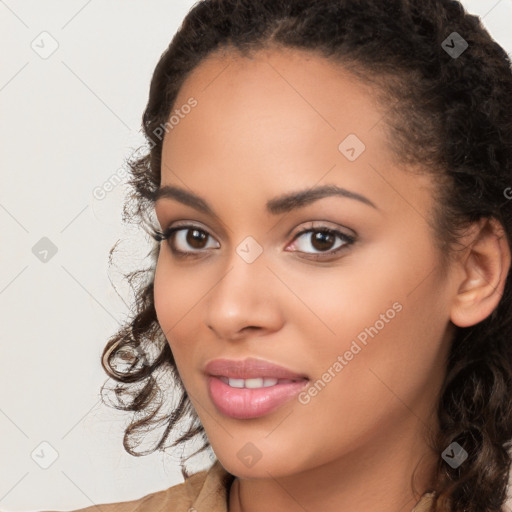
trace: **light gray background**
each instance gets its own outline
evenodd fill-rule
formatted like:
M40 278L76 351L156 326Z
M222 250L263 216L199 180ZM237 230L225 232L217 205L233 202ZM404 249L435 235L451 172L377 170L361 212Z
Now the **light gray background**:
M105 343L128 311L108 279L108 252L118 239L127 239L123 246L127 264L134 268L141 266L147 251L147 236L127 229L121 222L121 206L126 187L118 185L100 201L93 192L122 173L124 160L143 142L139 124L147 98L152 70L193 2L189 0L145 1L84 0L52 1L30 0L0 0L0 36L2 40L0 75L0 235L0 323L2 335L0 358L0 505L2 511L70 510L97 504L135 499L182 482L176 453L135 458L125 452L122 445L123 427L129 417L101 404L98 391L106 378L98 360ZM480 15L491 34L510 54L512 47L512 0L467 0L463 2L470 12ZM35 245L45 236L57 247L57 253L43 262L32 252ZM112 268L111 275L127 303L131 298ZM195 464L198 471L210 465L206 456ZM45 470L41 466L51 462L54 449L59 457ZM54 44L59 46L53 54L44 59Z

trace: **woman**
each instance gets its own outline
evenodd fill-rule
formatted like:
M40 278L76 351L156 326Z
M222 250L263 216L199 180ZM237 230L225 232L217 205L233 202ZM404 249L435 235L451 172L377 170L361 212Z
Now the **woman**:
M512 374L510 252L512 228L512 72L507 54L456 0L205 0L195 4L155 68L143 124L150 150L130 163L135 203L127 203L126 215L151 222L156 245L147 281L137 282L137 309L131 322L110 339L102 357L105 370L118 382L116 407L138 413L125 435L125 449L137 456L131 436L144 435L155 426L165 427L152 451L163 448L173 434L173 447L197 438L215 453L212 469L190 475L183 469L186 482L135 501L100 506L105 511L304 511L503 511L510 465L508 448L512 434ZM180 397L176 404L164 404L164 399ZM183 420L192 419L183 434Z

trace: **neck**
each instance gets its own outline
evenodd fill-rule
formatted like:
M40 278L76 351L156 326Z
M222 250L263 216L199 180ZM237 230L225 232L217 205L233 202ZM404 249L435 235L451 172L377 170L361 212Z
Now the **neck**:
M411 511L424 493L428 491L438 457L418 434L418 419L409 414L409 424L402 429L397 429L396 424L388 430L380 430L377 435L373 435L371 444L363 444L331 462L295 474L261 479L237 478L232 483L229 495L229 512L259 512L266 509L275 512L303 512L307 510L321 510L325 512L360 510L367 512L382 512Z

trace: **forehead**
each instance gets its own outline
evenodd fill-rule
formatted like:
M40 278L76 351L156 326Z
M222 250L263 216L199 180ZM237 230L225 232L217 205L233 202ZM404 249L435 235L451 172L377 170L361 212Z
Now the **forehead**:
M403 194L409 194L414 187L428 182L420 177L402 176L391 150L384 107L378 102L376 89L362 83L342 67L314 53L295 50L263 50L245 58L234 52L218 53L201 62L186 79L175 101L173 112L181 113L179 123L165 134L162 158L162 184L184 181L186 185L203 195L221 179L233 189L254 187L269 197L277 192L317 185L323 178L369 196L399 197L401 192L391 185L394 177L402 182ZM192 109L179 110L193 97L198 104Z
M180 108L192 95L199 100L204 115L224 112L223 118L234 117L236 110L242 108L237 117L245 117L249 112L253 119L271 118L275 122L279 116L285 124L302 121L295 129L321 124L328 131L342 133L347 127L362 134L373 128L383 118L384 110L377 100L377 89L360 81L353 75L340 66L312 51L284 49L263 49L245 57L234 51L218 51L201 62L188 76L181 88L175 102L175 107Z

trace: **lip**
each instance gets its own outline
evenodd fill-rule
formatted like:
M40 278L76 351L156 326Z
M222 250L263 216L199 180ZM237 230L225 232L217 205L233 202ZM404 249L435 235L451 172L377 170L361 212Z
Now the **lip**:
M259 388L234 388L222 381L219 377L209 376L207 380L208 390L210 398L219 412L229 417L237 419L248 419L255 418L266 415L274 411L290 400L308 385L309 381L305 379L294 382L278 383L272 386Z
M308 379L307 375L295 372L287 368L261 359L253 358L247 358L243 360L219 359L212 360L205 366L204 370L207 375L217 377L222 376L230 378L246 379L253 378L262 378L267 377L280 379L299 380Z
M219 412L231 418L242 419L256 418L271 413L290 400L308 385L309 380L307 376L293 371L281 366L259 359L249 358L244 360L217 359L208 363L205 367L209 397ZM266 378L283 379L287 382L278 382L272 386L257 388L235 388L224 382L221 377L237 379Z

